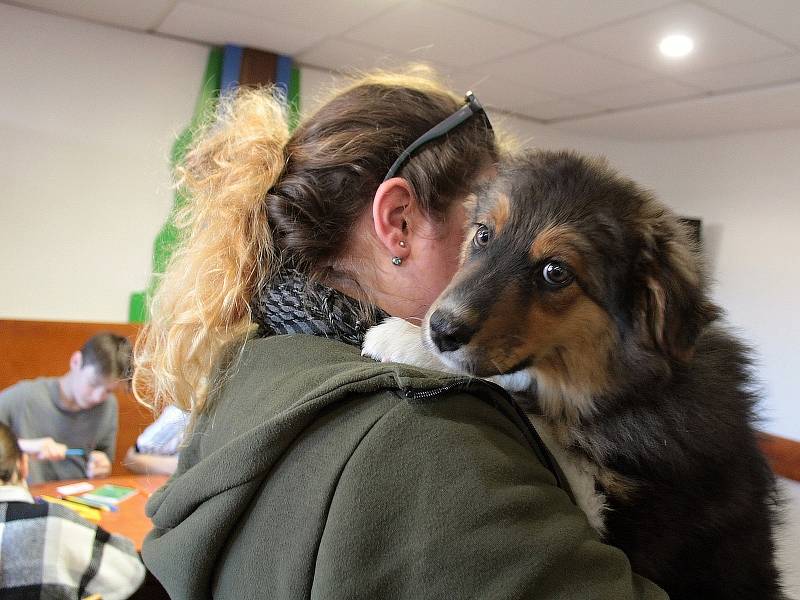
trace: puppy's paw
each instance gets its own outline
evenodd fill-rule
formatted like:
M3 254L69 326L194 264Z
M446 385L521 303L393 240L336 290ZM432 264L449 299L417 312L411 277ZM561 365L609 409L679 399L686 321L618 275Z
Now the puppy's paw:
M420 328L398 317L390 317L378 325L371 327L366 334L361 354L382 362L405 362L409 364L409 360L401 360L405 358L411 359L413 352L421 346L421 335Z
M390 317L380 324L369 329L366 334L361 354L382 362L397 362L415 366L439 370L446 370L440 360L424 346L421 328L410 323L399 317Z

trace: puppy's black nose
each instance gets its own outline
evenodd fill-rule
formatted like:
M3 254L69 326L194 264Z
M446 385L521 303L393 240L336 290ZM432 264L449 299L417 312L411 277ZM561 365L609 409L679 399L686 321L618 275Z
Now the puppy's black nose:
M437 310L431 315L430 322L430 329L431 339L441 352L453 351L468 343L475 332L474 328L467 324L460 321L453 315Z

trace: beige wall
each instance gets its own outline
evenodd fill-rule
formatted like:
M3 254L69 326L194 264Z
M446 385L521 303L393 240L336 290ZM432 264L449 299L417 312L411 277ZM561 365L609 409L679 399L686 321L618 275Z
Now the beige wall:
M128 294L145 287L151 270L152 242L166 217L172 201L167 159L175 134L190 121L209 50L202 46L101 26L0 4L0 147L0 318L112 321L127 321Z

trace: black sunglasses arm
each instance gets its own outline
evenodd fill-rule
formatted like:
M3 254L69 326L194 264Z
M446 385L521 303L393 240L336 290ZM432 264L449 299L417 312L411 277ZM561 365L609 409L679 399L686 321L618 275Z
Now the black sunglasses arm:
M416 140L401 153L392 165L383 180L386 181L396 175L396 173L408 158L420 147L446 134L468 119L474 114L483 112L483 108L472 93L468 93L466 97L467 103L457 111L433 127Z

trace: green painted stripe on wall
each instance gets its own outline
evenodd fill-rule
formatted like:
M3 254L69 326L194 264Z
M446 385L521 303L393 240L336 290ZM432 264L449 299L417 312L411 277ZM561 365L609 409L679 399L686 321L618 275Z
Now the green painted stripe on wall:
M300 69L294 65L291 70L290 82L287 95L289 124L290 132L295 129L299 121L301 107L300 104Z
M143 323L148 319L149 313L148 309L149 301L157 287L160 274L164 272L175 248L179 243L178 232L174 224L174 218L177 211L186 201L186 197L181 191L176 189L173 205L166 222L155 238L153 248L153 270L147 290L132 293L129 299L128 320L132 323ZM171 149L170 161L173 168L183 159L197 131L215 111L220 88L223 57L223 49L214 47L210 50L201 88L190 124L178 135Z

